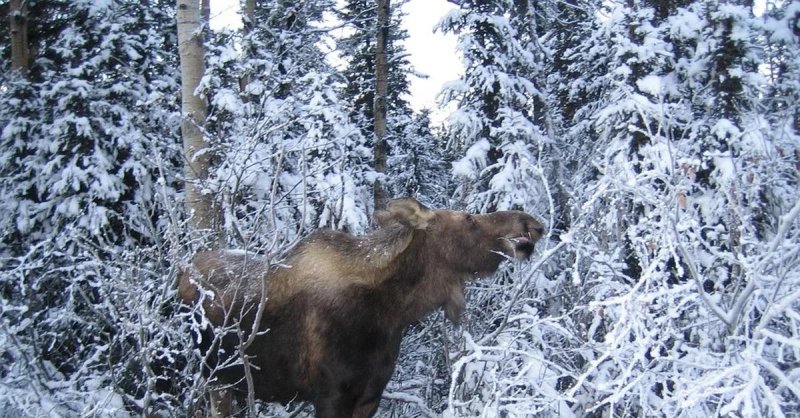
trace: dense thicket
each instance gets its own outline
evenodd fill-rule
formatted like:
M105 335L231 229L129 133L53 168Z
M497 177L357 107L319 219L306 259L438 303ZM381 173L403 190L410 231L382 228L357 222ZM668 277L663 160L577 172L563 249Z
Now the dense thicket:
M412 112L407 94L412 69L405 56L398 4L393 4L390 30L387 185L393 195L413 195L436 206L479 211L522 209L544 220L550 230L531 263L510 265L495 277L468 285L468 311L461 325L448 324L439 312L408 330L395 376L386 391L379 416L575 416L792 417L800 407L800 2L771 0L757 17L748 1L465 0L441 20L440 29L457 35L465 73L445 88L443 99L457 104L444 129L432 128L428 112ZM180 82L174 1L25 1L25 15L10 13L20 2L1 2L0 148L0 416L189 416L201 407L205 387L185 316L174 299L174 273L198 245L188 232L180 135ZM257 0L242 31L205 32L206 72L197 91L210 105L202 135L209 144L213 169L201 191L219 203L225 246L274 255L276 262L291 243L319 226L359 232L369 229L372 209L375 10L373 2L347 1L339 11L334 1ZM11 18L27 25L28 68L12 67ZM266 415L310 416L310 408L261 406Z
M765 17L755 17L749 4L709 2L571 2L535 5L524 1L476 1L462 3L462 11L449 15L442 25L459 34L467 70L464 82L451 87L451 95L461 104L451 124L465 153L454 167L476 207L519 205L552 219L554 240L542 247L545 263L537 272L520 268L505 291L479 312L502 312L500 318L464 334L462 350L453 369L447 410L455 416L489 415L540 416L796 416L798 408L797 364L798 260L798 133L795 122L796 104L787 112L767 110L775 101L766 92L784 91L777 102L789 103L796 80L779 74L797 64L793 53L776 53L790 42L797 46L798 3L770 3ZM475 299L485 300L484 286L474 288Z
M105 3L33 1L27 3L31 61L28 73L4 69L0 83L0 154L0 182L2 213L0 252L2 271L0 277L2 322L0 388L0 408L7 416L74 415L108 415L128 406L133 411L147 405L157 381L154 363L163 370L181 368L183 353L171 339L181 334L159 330L153 324L179 327L163 317L174 305L163 296L168 293L169 252L180 247L179 240L170 245L169 231L179 226L183 216L174 208L181 165L177 135L177 55L172 4L116 1ZM169 390L151 397L167 402L175 400ZM170 372L166 378L189 382L193 377Z

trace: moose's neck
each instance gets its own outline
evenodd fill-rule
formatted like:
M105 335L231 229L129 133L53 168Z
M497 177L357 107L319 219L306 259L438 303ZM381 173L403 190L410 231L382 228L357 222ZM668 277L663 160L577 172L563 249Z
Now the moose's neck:
M392 304L393 315L404 327L422 319L431 312L443 306L448 316L452 320L457 319L464 307L464 283L468 275L460 272L452 271L445 266L441 266L441 260L432 260L436 257L424 251L425 234L419 231L408 248L397 260L393 265L390 279L384 282L384 289L387 293L388 299Z

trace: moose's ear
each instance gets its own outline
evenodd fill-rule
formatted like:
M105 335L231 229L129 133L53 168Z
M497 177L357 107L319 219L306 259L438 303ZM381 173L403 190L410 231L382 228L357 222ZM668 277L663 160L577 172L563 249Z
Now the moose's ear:
M423 229L427 228L430 221L436 215L433 211L412 198L401 198L391 200L387 205L386 210L376 211L374 216L377 223L383 228L393 222L397 222L415 229Z

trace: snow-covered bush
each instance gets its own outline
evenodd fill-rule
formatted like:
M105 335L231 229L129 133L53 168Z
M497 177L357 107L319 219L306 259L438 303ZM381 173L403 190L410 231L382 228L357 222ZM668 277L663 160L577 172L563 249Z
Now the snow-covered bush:
M168 326L172 301L169 290L171 257L166 230L180 223L181 215L168 209L178 201L176 167L180 167L175 93L177 88L176 53L162 47L175 41L170 7L146 7L138 2L65 2L32 3L29 26L36 39L31 46L35 56L29 73L4 72L0 83L2 131L0 135L0 210L5 214L0 221L0 289L0 342L0 409L10 416L119 416L125 410L136 411L155 403L180 407L183 397L151 397L158 380L151 367L181 367L168 362L185 354L174 350L187 342L177 329Z
M472 195L494 196L493 202L514 201L514 196L556 198L550 177L564 184L569 196L567 231L554 230L552 243L543 243L541 261L528 268L521 266L501 285L473 284L471 306L478 306L450 358L452 374L446 416L796 416L799 401L797 363L799 263L797 249L800 242L797 129L789 128L796 115L780 105L786 95L767 99L782 111L764 115L759 92L792 85L790 76L765 80L761 43L768 36L787 42L784 16L762 27L745 7L714 2L694 2L684 8L606 1L568 37L540 31L544 44L558 49L565 38L570 40L564 56L547 56L545 65L577 78L547 80L553 90L548 109L557 109L555 130L528 128L520 138L525 147L536 150L544 132L560 132L562 136L543 139L557 145L509 164L513 142L499 142L515 118L507 114L473 143L454 166L454 174L465 176ZM482 117L466 117L486 100L463 101L453 120L464 138L480 137ZM492 67L513 74L514 61L496 52L478 74L490 74ZM559 170L549 162L564 157L572 172L538 177L540 170ZM472 5L463 13L483 25L504 20L480 17L481 6ZM490 83L462 83L460 97L485 91ZM524 175L527 169L533 174L523 186L506 188L504 179ZM795 55L781 55L780 70L795 68ZM552 219L565 216L548 207L529 202ZM502 104L509 89L496 89L492 99ZM491 49L473 43L461 50L483 53ZM475 32L462 31L462 42L475 42ZM544 14L559 9L543 5L536 10ZM535 192L525 191L531 184L541 184ZM517 73L535 81L537 74ZM574 108L557 108L559 103L569 103Z

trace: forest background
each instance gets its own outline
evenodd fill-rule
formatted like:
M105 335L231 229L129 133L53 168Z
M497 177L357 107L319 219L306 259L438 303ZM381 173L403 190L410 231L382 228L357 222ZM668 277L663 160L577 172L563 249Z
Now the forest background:
M549 226L531 264L510 264L494 277L468 285L468 311L461 325L448 324L440 311L408 330L394 377L385 394L378 416L599 417L800 417L800 1L770 1L757 17L749 0L464 0L440 21L439 30L456 35L465 73L442 91L441 100L456 107L444 126L431 126L429 111L412 112L406 91L414 72L404 51L400 7L392 2L389 24L379 25L376 3L364 0L250 0L243 3L245 24L240 31L208 31L206 7L194 22L177 20L175 0L3 0L0 39L0 315L0 410L4 416L189 416L205 391L185 316L176 308L175 271L201 246L221 246L280 256L295 240L322 226L360 233L369 230L371 214L386 196L414 196L433 207L476 211L523 209ZM377 60L377 45L386 46L385 128L376 124ZM304 404L259 406L265 414L304 416L312 411ZM178 36L180 23L197 25L184 34L200 52L191 65ZM180 92L187 84L186 69L195 69L196 87ZM187 112L186 100L193 97L204 112ZM345 64L333 67L328 54L336 54ZM333 37L334 26L347 28L346 36ZM200 141L184 148L191 131Z

